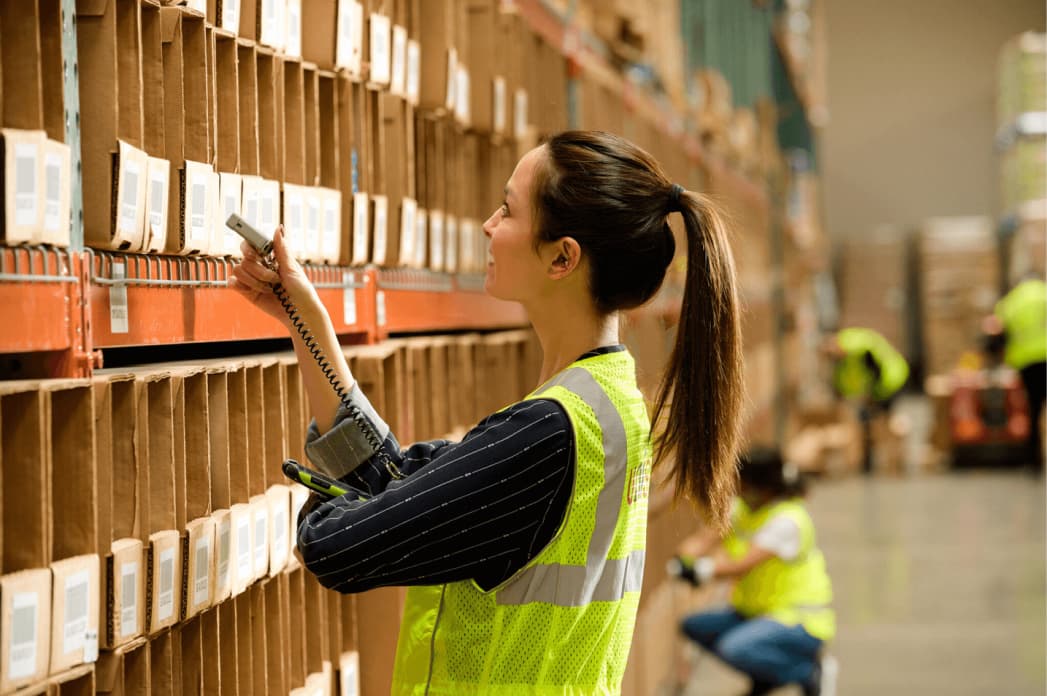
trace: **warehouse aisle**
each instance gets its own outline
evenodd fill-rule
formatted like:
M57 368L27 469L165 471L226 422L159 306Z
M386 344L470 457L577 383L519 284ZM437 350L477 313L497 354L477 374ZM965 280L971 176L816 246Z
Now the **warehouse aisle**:
M835 585L839 630L831 650L840 662L839 696L868 696L918 694L1041 696L1045 690L1045 554L1044 481L1020 474L979 472L963 475L942 475L908 478L847 479L822 483L813 489L811 509ZM698 661L687 695L724 696L744 693L746 683L704 655ZM779 694L800 693L782 689Z

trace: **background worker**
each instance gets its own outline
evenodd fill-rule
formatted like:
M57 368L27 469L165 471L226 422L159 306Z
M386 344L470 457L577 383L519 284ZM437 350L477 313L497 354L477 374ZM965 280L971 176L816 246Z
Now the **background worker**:
M823 352L834 361L833 370L833 387L838 394L856 405L863 435L862 470L867 474L872 472L873 467L872 420L881 414L885 415L889 412L892 399L905 384L909 375L909 367L904 357L878 332L867 328L854 327L843 329L827 337L822 345Z
M786 684L799 684L806 696L820 694L821 671L819 657L823 644L834 636L836 618L830 606L832 590L824 559L816 543L814 526L801 497L802 489L798 479L786 475L781 456L776 449L757 448L743 456L740 468L740 493L733 508L731 530L721 544L719 533L707 527L686 539L680 547L680 555L669 571L699 586L718 580L735 580L729 607L695 613L682 620L682 632L692 640L753 680L749 696L758 696Z
M348 495L308 504L299 520L298 546L307 567L325 587L348 593L389 585L409 585L393 677L393 693L537 693L618 694L632 637L643 574L649 481L652 457L668 466L678 494L698 501L713 526L726 527L735 480L737 434L742 397L740 328L733 262L725 230L716 211L704 197L673 184L650 155L621 138L606 133L575 131L557 135L522 157L506 186L505 201L483 225L490 244L484 289L494 297L523 303L544 351L539 386L530 395L483 420L459 442L421 441L404 450L355 384L323 304L278 235L275 274L244 244L245 259L233 270L234 286L255 304L293 329L270 287L280 281L330 363L329 369L349 391L350 406L342 404L299 336L291 330L313 416L306 451L314 465L351 488ZM650 421L636 381L634 360L620 343L618 312L645 304L659 289L677 246L667 216L681 213L686 233L687 272L676 344L652 416L665 427L651 443Z
M1027 450L1027 459L1034 471L1042 474L1044 465L1042 417L1047 390L1047 285L1039 276L1031 276L1020 282L996 304L995 315L1002 321L1006 343L1004 353L1004 361L1019 372L1026 393L1031 421Z

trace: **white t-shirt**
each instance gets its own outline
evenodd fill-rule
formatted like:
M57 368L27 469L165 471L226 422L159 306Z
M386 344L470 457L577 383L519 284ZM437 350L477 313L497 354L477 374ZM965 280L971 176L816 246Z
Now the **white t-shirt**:
M783 561L791 561L796 559L800 551L801 542L799 526L786 514L778 514L771 517L752 537L751 543L771 552Z

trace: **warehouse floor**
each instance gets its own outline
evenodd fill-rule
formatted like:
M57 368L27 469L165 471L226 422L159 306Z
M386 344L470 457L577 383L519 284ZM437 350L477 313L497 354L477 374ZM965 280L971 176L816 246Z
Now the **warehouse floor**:
M839 661L838 695L842 696L921 695L979 696L994 694L1042 696L1045 692L1045 479L1018 472L980 472L907 477L848 478L817 483L809 503L834 584L839 633L829 650ZM707 655L699 655L685 693L689 696L731 696L745 693L747 682ZM782 696L800 691L781 689Z

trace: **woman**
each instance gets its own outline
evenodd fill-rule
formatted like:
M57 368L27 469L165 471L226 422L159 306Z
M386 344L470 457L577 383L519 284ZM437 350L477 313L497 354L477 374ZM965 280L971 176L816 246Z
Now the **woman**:
M425 441L404 449L354 385L349 396L355 408L344 408L299 338L295 344L313 416L306 452L315 466L352 487L351 494L308 507L299 522L299 548L306 565L325 586L346 593L387 585L409 585L394 674L394 693L618 693L636 616L644 558L647 489L652 457L650 426L631 357L619 341L618 312L646 303L660 287L676 247L666 216L682 212L687 232L688 271L677 340L655 408L655 423L664 415L665 429L654 441L654 457L671 468L678 493L698 501L715 525L724 523L732 494L741 388L740 340L733 262L720 219L704 198L672 184L651 156L620 137L598 132L565 132L523 156L505 187L505 201L482 226L491 243L484 286L491 296L524 304L544 351L539 386L532 394L481 421L461 442ZM278 235L276 244L277 274L267 269L249 247L232 283L257 306L289 324L269 285L282 283L344 385L354 384L322 305Z
M830 640L835 630L835 618L830 606L831 586L822 555L816 544L813 523L801 500L803 490L798 481L788 480L778 451L760 448L743 457L740 468L741 492L734 509L731 531L722 544L727 557L710 555L720 544L718 532L707 529L689 537L681 547L681 561L671 570L699 586L717 579L736 580L729 608L699 612L684 619L681 630L691 639L752 679L751 696L768 693L782 684L800 684L806 696L817 695L821 689L819 654L825 641Z

